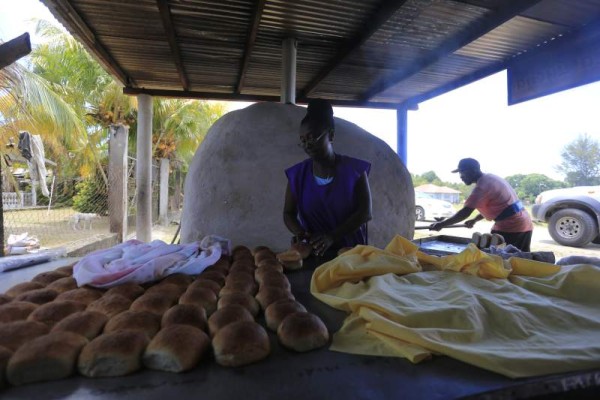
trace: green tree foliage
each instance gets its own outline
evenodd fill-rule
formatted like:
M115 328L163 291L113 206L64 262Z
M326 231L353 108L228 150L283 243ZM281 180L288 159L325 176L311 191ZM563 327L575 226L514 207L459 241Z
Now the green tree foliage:
M77 211L83 213L95 213L101 215L108 215L108 194L105 183L99 174L95 174L95 176L87 178L76 185L77 194L73 197L73 208Z
M526 175L520 174L513 175L506 178L507 181L515 190L520 199L529 203L533 203L536 197L542 192L548 190L560 188L566 186L564 182L554 180L542 174L530 174Z
M584 134L565 146L561 154L563 161L556 169L565 174L565 181L572 186L577 186L596 185L600 184L600 144L586 134Z
M412 181L415 187L427 184L443 185L443 183L434 171L429 171L420 175L416 174L416 175L411 174Z

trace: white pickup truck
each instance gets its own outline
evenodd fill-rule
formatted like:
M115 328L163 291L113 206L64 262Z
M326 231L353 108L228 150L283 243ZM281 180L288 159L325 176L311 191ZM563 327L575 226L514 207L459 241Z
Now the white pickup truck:
M543 192L538 195L532 208L532 216L534 220L548 223L548 229L551 236L556 242L562 245L576 247L584 247L591 242L600 244L600 186L580 186L576 187L551 190Z

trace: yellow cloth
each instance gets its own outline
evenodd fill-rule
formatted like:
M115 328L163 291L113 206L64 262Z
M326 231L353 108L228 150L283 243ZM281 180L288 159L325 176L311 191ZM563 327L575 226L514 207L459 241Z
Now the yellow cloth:
M471 245L460 254L441 257L430 256L419 251L417 245L397 235L384 250L368 246L358 246L316 269L311 280L311 292L315 297L331 306L349 313L342 327L333 337L332 350L358 354L404 357L415 363L437 354L444 354L468 363L511 377L525 377L600 367L600 268L590 265L560 266L516 258L504 260L498 256L486 254Z

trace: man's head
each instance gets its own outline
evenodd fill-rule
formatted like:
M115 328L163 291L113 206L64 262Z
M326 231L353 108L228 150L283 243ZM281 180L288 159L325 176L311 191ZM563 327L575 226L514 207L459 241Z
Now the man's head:
M469 185L476 182L481 175L481 171L479 162L472 158L465 158L460 160L457 168L451 172L456 173L456 172L460 173L460 177L466 185Z

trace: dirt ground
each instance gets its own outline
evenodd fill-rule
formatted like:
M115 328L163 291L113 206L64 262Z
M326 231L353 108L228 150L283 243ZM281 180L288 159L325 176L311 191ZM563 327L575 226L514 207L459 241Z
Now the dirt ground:
M557 243L553 240L548 232L546 224L534 224L534 228L531 246L531 251L550 251L554 253L556 259L572 255L600 257L600 245L596 244L590 244L584 248L579 248L564 246ZM420 238L433 236L444 235L471 238L474 232L489 233L494 221L479 221L472 229L466 228L449 228L443 229L439 232L426 230L416 230L414 238ZM428 221L418 221L415 226L427 226L432 223Z

